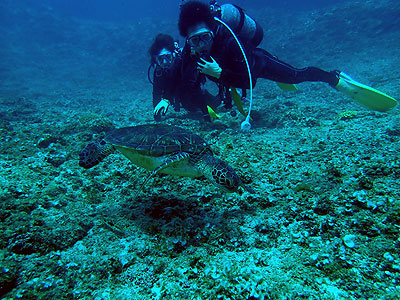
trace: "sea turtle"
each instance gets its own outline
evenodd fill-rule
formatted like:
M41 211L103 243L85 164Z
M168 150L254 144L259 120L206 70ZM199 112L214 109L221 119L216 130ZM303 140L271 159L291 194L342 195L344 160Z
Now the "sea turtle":
M250 193L254 193L254 191L243 183L240 178L228 164L215 156L209 146L200 136L180 127L160 124L148 124L115 129L110 131L104 139L93 142L89 144L81 151L79 165L87 169L96 165L116 149L136 165L151 171L142 186L156 173L161 173L189 177L197 177L204 176L217 186L228 192L236 192L240 186Z

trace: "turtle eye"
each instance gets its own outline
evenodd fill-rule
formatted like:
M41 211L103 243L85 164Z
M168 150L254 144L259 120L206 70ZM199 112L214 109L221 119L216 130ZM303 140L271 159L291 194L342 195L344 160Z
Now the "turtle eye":
M232 182L230 180L226 179L225 181L225 185L228 189L232 189L234 187Z
M236 191L238 186L237 181L236 182L235 178L231 178L231 179L226 178L225 181L225 185L228 190L232 192Z

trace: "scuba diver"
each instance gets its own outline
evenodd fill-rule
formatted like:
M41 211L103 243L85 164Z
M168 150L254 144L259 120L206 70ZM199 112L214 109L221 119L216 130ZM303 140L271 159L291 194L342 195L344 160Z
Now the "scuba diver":
M264 78L277 82L282 89L289 90L298 90L294 84L308 81L315 82L324 82L336 89L343 92L360 104L374 110L385 111L396 106L397 102L394 98L372 88L359 83L340 71L326 71L316 67L296 68L280 60L265 50L257 47L261 42L263 37L263 29L239 7L231 4L217 5L215 1L211 1L209 5L199 1L185 1L181 6L178 24L180 34L187 39L182 54L182 61L183 65L196 61L198 72L206 75L209 79L228 87L240 88L244 91L250 88L250 108L246 120L249 121L252 99L252 90L255 86L258 78Z
M172 37L165 34L158 34L154 40L149 50L150 58L151 56L151 63L148 70L148 76L149 80L153 85L153 113L155 121L161 121L161 116L166 114L170 104L178 111L180 107L175 98L175 91L179 77L180 59L180 54L177 50ZM153 79L150 78L150 71L154 66Z
M190 112L201 111L205 120L210 121L212 116L216 116L214 109L221 103L220 98L216 97L211 94L204 88L205 76L196 71L197 65L194 63L183 66L181 58L181 50L178 43L170 35L164 34L158 34L155 38L149 50L151 58L151 63L148 70L149 81L153 84L153 113L155 121L159 122L166 113L170 105L174 106L175 111L180 111L181 107ZM153 79L150 78L150 73L152 68L154 68Z

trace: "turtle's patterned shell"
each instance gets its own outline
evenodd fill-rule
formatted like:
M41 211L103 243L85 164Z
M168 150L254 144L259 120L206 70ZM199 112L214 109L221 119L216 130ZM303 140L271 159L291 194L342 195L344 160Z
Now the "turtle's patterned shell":
M133 149L139 153L144 155L157 157L181 152L187 153L194 156L201 155L206 151L211 151L209 147L203 139L199 136L184 129L179 127L161 124L150 124L146 125L141 125L130 127L125 127L113 130L109 132L105 140L110 143L116 146L121 146Z

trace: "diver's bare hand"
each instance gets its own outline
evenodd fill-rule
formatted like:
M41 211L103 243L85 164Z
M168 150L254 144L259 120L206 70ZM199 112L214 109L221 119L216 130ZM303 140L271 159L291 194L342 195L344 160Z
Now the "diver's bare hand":
M211 57L212 61L213 62L209 62L205 60L202 58L200 58L201 62L198 62L198 69L201 73L214 77L218 79L220 78L222 69L220 67L218 63Z

